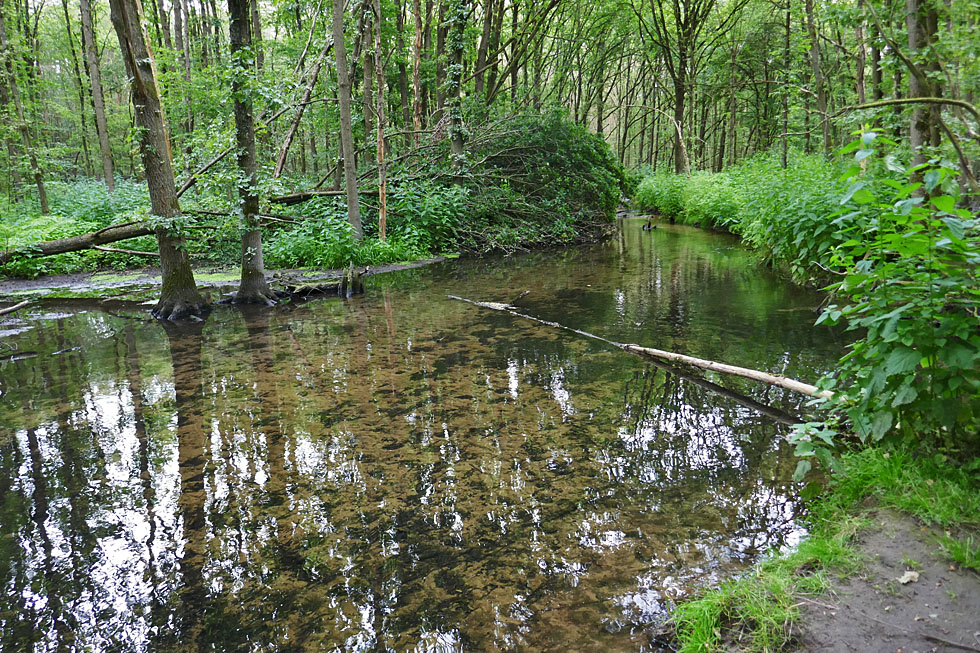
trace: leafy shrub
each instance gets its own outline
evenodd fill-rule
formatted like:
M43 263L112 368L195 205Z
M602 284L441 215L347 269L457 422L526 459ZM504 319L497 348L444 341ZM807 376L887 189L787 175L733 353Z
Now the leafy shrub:
M818 155L795 155L785 170L773 157L762 157L749 160L731 171L732 178L742 190L740 197L740 216L734 228L747 242L765 252L776 263L787 265L795 278L802 281L822 274L819 269L826 268L832 247L850 238L849 233L858 227L852 216L843 216L835 223L830 217L840 206L839 200L846 187L840 180L842 167Z
M402 241L410 244L419 251L434 252L451 251L454 247L460 222L466 213L467 189L457 186L440 186L430 181L403 183L395 186L388 197L388 231Z
M683 192L686 181L685 177L668 172L659 171L642 179L637 187L636 200L637 207L643 210L657 213L665 217L680 217L684 210L684 201Z
M977 271L980 264L980 223L967 210L956 208L959 191L954 179L957 172L938 163L924 169L924 182L891 183L885 193L874 193L856 166L847 173L852 183L841 202L846 206L838 214L859 213L869 216L867 228L834 249L832 264L848 273L833 289L850 303L844 307L829 306L818 321L846 321L848 328L864 334L841 361L837 382L838 402L861 440L880 440L889 433L912 441L931 432L953 446L976 445L980 418L980 328L977 321L980 292ZM865 134L864 152L870 153L875 134ZM924 190L929 200L914 193Z
M356 241L342 200L320 198L308 202L304 208L305 216L299 225L291 229L278 232L264 243L264 252L267 264L271 267L302 267L307 266L329 268L343 267L351 263L356 265L389 263L427 256L428 252L398 233L390 233L388 240L384 243L369 234L360 242Z
M738 223L740 207L736 185L727 173L712 174L699 171L686 180L681 194L684 208L683 221L690 224L697 223L705 227L709 226L729 229Z
M468 192L464 218L459 227L457 243L460 249L477 252L496 250L510 251L535 246L593 241L609 233L616 208L624 194L632 193L635 178L626 172L603 139L571 121L562 112L555 111L542 115L519 115L500 122L475 128L467 147L467 158L461 171L444 170L436 177L447 182L460 184Z
M908 172L921 174L924 181L877 183L855 165L844 175L850 184L839 203L844 207L830 218L858 214L867 224L831 252L831 264L846 276L832 287L849 304L828 306L817 322L845 322L848 329L861 334L840 362L836 377L822 380L822 386L837 389L830 405L832 416L829 425L810 423L799 427L793 437L799 455L828 459L827 447L834 445L838 429L850 428L864 444L888 439L913 445L925 443L976 456L980 451L980 328L977 321L980 292L977 271L980 264L980 223L968 210L956 208L960 189L953 179L958 172L936 161ZM872 155L877 134L867 133L851 147L859 161ZM803 473L810 465L803 460L797 473Z

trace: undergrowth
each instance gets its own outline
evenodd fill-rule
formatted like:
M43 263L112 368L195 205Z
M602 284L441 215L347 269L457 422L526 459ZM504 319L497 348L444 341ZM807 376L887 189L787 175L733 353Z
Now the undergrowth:
M622 197L633 193L634 178L619 164L606 142L556 111L538 115L520 115L473 127L460 168L453 165L446 142L426 145L392 163L388 171L387 237L383 242L379 234L377 198L362 193L363 241L354 240L343 198L322 198L285 208L265 224L263 249L269 267L336 267L397 262L453 252L511 252L533 248L595 241L611 232L615 209ZM27 201L9 205L8 217L0 227L0 248L13 249L48 240L83 234L109 225L148 218L149 202L145 184L120 179L112 196L98 180L50 183L51 216L40 216L39 208ZM193 262L236 266L240 256L240 220L233 158L214 167L181 201L186 214L180 221ZM140 267L156 263L156 259L136 255L87 250L48 257L17 257L0 270L9 277ZM117 248L154 252L157 246L152 236L112 244ZM261 179L259 187L270 194L290 191L283 180ZM292 176L288 183L303 188L317 182ZM360 176L370 180L370 169Z

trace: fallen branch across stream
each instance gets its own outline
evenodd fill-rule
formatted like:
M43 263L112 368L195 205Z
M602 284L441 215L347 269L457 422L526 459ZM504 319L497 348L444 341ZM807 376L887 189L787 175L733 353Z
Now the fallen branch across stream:
M29 305L30 301L26 300L6 308L0 309L0 315L5 315L16 311Z
M831 391L819 390L816 386L785 377L751 369L693 357L677 353L630 344L619 343L588 332L518 312L511 305L493 302L482 302L456 296L448 295L450 299L466 302L484 308L505 313L578 334L588 338L603 342L633 354L689 365L711 371L715 371L763 382L768 384L813 397L829 399L834 395Z

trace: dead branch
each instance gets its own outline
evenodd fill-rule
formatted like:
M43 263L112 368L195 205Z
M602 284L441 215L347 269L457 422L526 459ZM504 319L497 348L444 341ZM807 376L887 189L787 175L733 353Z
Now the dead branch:
M156 252L141 251L118 248L116 248L93 245L91 249L107 252L120 253L136 255L159 257L161 255Z
M0 309L0 315L5 315L16 311L27 306L31 302L28 300L26 300L7 308Z
M829 391L821 391L815 386L782 376L680 354L631 344L619 343L588 332L570 327L515 311L511 305L491 302L480 302L452 295L448 295L450 299L462 301L481 307L505 313L571 332L612 345L627 352L643 356L667 360L674 362L763 382L795 392L819 398L830 399L834 394Z

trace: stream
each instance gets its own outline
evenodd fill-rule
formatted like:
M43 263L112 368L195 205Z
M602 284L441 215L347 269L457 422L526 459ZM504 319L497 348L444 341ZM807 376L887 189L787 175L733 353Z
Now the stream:
M320 299L271 309L218 307L204 322L174 325L87 308L39 310L1 341L0 349L32 354L0 361L0 639L3 651L108 650L446 651L467 650L658 650L653 634L675 601L737 574L765 554L794 545L805 534L791 448L783 442L789 415L807 415L807 398L742 379L696 374L726 388L721 392L674 370L567 332L446 298L448 294L497 303L515 301L521 312L615 339L812 381L833 368L845 345L835 329L812 326L823 295L781 281L732 237L672 224L643 232L640 220L625 220L618 236L598 246L501 258L453 261L369 278L365 295L350 300Z

